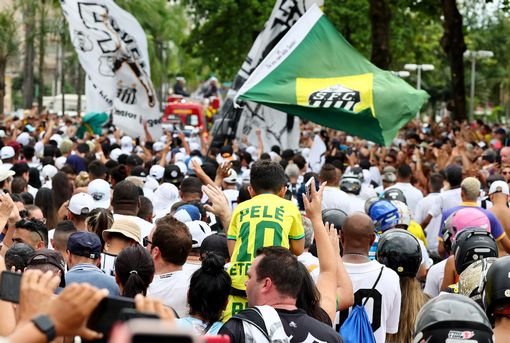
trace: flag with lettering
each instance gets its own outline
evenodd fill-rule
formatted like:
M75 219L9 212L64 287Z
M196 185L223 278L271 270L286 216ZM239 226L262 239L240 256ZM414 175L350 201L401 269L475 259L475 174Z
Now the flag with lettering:
M251 74L236 95L236 100L252 101L278 110L296 115L324 126L344 131L382 145L390 144L399 129L414 117L428 98L427 93L416 89L390 72L382 70L372 64L350 45L331 23L317 6L313 6L297 22Z
M133 16L121 8L113 0L60 0L61 5L69 26L71 39L83 68L87 74L87 105L93 108L87 108L87 112L98 112L109 111L113 117L113 123L127 135L134 137L142 136L144 132L144 121L153 137L161 136L161 115L155 90L150 78L150 70L146 36L141 26Z

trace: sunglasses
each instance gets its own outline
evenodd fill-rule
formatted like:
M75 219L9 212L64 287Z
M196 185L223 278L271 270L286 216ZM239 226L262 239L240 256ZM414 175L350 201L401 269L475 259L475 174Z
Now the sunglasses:
M384 160L385 163L393 163L393 160Z
M142 241L143 246L146 247L150 244L152 244L152 241L149 240L148 236L145 236Z
M504 171L503 170L502 175L509 175L510 173L510 171Z

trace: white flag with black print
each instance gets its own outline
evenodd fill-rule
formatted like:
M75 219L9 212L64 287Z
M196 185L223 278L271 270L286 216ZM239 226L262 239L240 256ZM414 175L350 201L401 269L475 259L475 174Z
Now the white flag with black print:
M269 107L246 101L237 129L237 137L247 136L249 144L257 145L256 129L261 128L264 147L269 148L274 145L278 145L283 149L297 149L299 145L300 131L299 132L300 119ZM314 4L323 6L324 0L277 0L270 16L261 32L257 37L235 79L233 89L238 90L260 63L301 16ZM232 105L232 99L227 99L224 103Z
M155 90L150 79L150 70L146 36L141 26L133 16L121 8L111 0L61 0L61 5L65 16L68 22L72 42L77 52L81 65L87 73L87 105L93 107L87 108L88 112L109 110L113 116L113 124L120 129L127 135L135 137L144 135L143 124L147 121L147 126L153 137L161 137L161 115Z

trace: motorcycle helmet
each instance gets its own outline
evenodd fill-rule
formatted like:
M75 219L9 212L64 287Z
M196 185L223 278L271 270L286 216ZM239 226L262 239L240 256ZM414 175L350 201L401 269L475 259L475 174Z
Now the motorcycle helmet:
M348 174L350 175L344 175L341 180L340 183L340 189L345 192L348 193L352 194L359 195L361 190L361 182L358 177L354 175Z
M322 220L324 224L327 222L334 225L334 226L339 232L341 230L348 215L343 211L339 209L327 209L322 211Z
M353 176L357 177L360 181L362 183L364 182L364 178L363 169L360 167L352 167L349 174L350 174Z
M452 240L455 240L455 236L461 231L469 227L476 227L484 229L489 233L491 228L489 219L485 213L480 209L476 207L466 207L462 208L455 212L451 219L451 225L450 227L452 236Z
M411 219L411 213L409 208L404 202L397 200L392 200L391 203L397 207L399 215L399 219L397 224L397 228L408 229L406 228L410 225Z
M489 269L486 275L483 293L483 301L486 313L491 323L494 323L496 314L504 308L510 305L510 256L505 256L496 260Z
M498 258L492 257L488 257L474 262L469 265L459 276L458 289L458 293L466 296L476 301L483 309L483 304L482 295L485 277L490 267Z
M403 204L408 204L405 196L402 190L395 188L391 188L386 190L382 193L381 198L384 199L391 201L399 201L405 203Z
M493 335L491 325L487 317L484 312L476 302L463 295L455 294L443 294L428 301L422 308L418 314L415 325L414 338L413 342L418 343L424 342L429 343L460 342L464 341L468 342L493 343Z
M391 229L382 234L379 241L376 253L376 260L393 270L401 277L415 277L418 271L422 261L422 254L420 246L417 239L412 234L405 230L399 229Z
M452 250L452 242L453 244L452 234L453 230L451 226L452 224L452 218L454 217L455 213L455 212L448 216L444 222L444 224L442 230L444 248L448 254L451 254Z
M371 205L369 211L369 215L374 222L375 226L375 230L378 232L383 232L394 227L398 222L399 218L398 209L390 201L384 200L378 200Z
M365 201L365 212L368 216L369 214L370 208L372 205L373 204L379 200L381 199L379 198L374 196L369 198Z
M489 257L498 257L498 248L495 240L490 233L489 233L482 228L466 228L457 235L457 237L452 246L455 262L455 267L458 274L462 273L470 264L478 260Z

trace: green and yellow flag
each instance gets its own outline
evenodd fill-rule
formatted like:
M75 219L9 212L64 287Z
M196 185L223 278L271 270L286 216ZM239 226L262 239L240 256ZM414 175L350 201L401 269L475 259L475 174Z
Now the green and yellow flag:
M347 132L382 145L389 145L399 129L415 116L428 97L426 92L417 90L391 72L382 70L372 64L351 46L329 21L315 4L296 23L253 72L238 92L236 99L256 102L325 126Z

